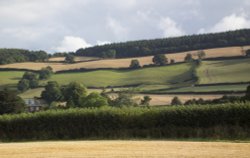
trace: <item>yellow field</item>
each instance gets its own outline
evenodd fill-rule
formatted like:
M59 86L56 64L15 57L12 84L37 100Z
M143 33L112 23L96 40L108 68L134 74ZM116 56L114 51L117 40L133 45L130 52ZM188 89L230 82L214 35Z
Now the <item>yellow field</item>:
M128 58L124 59L110 59L94 61L84 62L72 64L58 63L34 63L32 62L18 63L3 65L0 66L0 68L9 68L26 69L39 70L44 67L49 66L51 66L54 70L55 71L66 70L82 68L128 68L132 59L137 59L139 60L141 65L153 64L152 63L152 56L147 56L149 57ZM204 50L206 54L206 57L219 57L236 56L243 55L243 51L241 50L245 50L250 48L250 46L246 46L244 47L230 47L222 48L210 49ZM171 54L166 55L169 60L173 59L177 62L183 61L183 60L187 53L191 53L195 56L197 55L197 51L191 51L187 52L183 52ZM89 60L88 57L79 57L79 61L84 59ZM59 60L59 61L63 58L59 58L55 59L50 59L53 60Z
M213 158L217 157L224 158L250 158L250 143L241 143L219 142L205 142L163 141L66 141L64 142L44 142L22 143L6 143L0 144L0 157L3 158L68 158L180 158L184 157L189 158Z

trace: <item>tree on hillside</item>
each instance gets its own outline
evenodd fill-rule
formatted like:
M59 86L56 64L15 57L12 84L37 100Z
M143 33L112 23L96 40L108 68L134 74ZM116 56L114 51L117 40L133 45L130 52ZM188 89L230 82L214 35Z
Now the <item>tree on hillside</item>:
M140 60L134 59L130 61L132 62L131 63L129 67L129 68L133 69L137 69L141 67L139 61Z
M44 80L49 79L53 73L53 69L49 66L45 68L42 68L39 72L39 79Z
M143 99L142 99L140 104L145 106L149 106L150 102L152 99L150 96L144 96Z
M189 53L185 56L184 61L187 62L192 62L194 60L192 56L193 55Z
M67 54L65 58L65 62L71 64L75 62L75 60L74 57L75 59L74 55L70 54Z
M59 84L55 81L49 81L45 87L45 89L46 90L42 91L41 97L49 103L52 103L54 101L60 101L64 98L63 97Z
M156 65L162 66L167 64L168 62L168 60L164 54L158 54L154 56L152 61L154 61L152 62Z
M182 104L181 100L177 97L174 97L171 102L171 105L182 105Z
M81 103L82 99L86 97L87 95L87 90L85 86L79 83L75 82L72 82L70 83L64 87L62 89L63 95L66 102L67 100L67 103L74 107L80 107L81 105Z
M6 90L0 91L0 115L4 114L17 113L23 112L25 109L25 104L23 100L18 96L17 95L17 94L5 89Z
M205 58L206 56L206 55L205 51L201 50L197 52L198 59L201 60Z

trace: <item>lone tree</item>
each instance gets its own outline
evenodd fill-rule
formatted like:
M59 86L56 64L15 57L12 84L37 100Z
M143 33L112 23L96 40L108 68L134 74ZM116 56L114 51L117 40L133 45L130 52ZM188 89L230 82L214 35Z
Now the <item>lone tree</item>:
M25 104L23 100L18 96L17 95L17 94L10 91L6 89L2 91L0 91L0 115L4 114L17 113L23 112L25 109Z
M65 58L65 62L70 64L75 62L74 57L75 56L71 54L67 54Z
M192 62L193 60L192 54L189 53L185 56L184 61L187 62Z
M149 106L150 102L152 99L150 96L144 96L144 98L142 99L140 104L142 105Z
M178 97L174 97L172 100L171 105L182 105L182 103Z
M202 60L203 59L207 56L206 55L205 51L201 50L197 52L198 59Z
M133 59L132 61L131 59L131 63L129 67L132 69L136 69L141 68L139 61L137 59Z
M167 64L168 62L168 60L164 54L156 54L158 55L154 55L153 60L152 60L155 65L159 65L162 66Z

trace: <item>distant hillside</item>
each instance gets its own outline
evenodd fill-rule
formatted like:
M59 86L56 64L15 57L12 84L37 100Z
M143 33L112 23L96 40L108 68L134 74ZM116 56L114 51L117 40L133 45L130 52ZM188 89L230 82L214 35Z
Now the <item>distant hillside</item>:
M105 57L111 50L116 52L115 57L118 58L134 57L147 56L157 54L163 54L177 52L196 50L214 48L233 46L241 46L250 44L250 29L243 29L241 30L233 31L218 33L213 33L196 35L192 35L179 37L160 39L148 40L134 41L122 43L117 43L100 46L96 46L84 49L79 49L76 53L77 56L84 56Z

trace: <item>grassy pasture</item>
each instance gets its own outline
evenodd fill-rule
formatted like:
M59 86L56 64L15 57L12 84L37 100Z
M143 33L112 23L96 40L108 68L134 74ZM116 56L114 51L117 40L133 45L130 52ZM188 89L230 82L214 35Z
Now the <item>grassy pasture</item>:
M60 63L35 63L31 62L17 63L4 65L0 65L0 68L11 68L24 69L39 70L44 67L51 66L54 70L55 71L67 70L83 68L87 68L91 69L96 68L128 68L132 59L137 59L139 60L141 65L145 65L152 64L152 56L147 56L149 57L130 58L120 59L110 59L94 61L84 62L72 64ZM204 50L206 54L206 57L210 58L213 57L222 57L235 56L239 56L243 55L243 50L249 49L250 47L250 46L246 46L244 47L229 47L212 49L208 49ZM198 50L194 50L196 51L180 52L166 55L169 59L173 59L177 62L182 62L187 53L189 53L193 54L196 59ZM49 60L53 60L58 61L62 60L62 58L53 58ZM79 60L84 60L80 58L84 58L85 60L89 60L88 57L79 57Z
M224 60L216 61L205 61L203 62L201 67L200 68L199 67L197 72L200 79L199 83L201 84L220 83L245 82L249 82L250 80L250 72L249 74L250 66L250 58L247 59Z
M0 158L29 158L52 157L58 157L62 158L75 157L90 157L109 158L126 157L137 158L141 157L146 158L156 157L158 158L169 157L173 158L186 157L198 158L199 157L207 158L218 157L224 158L243 157L248 157L250 154L250 143L217 142L202 142L180 141L65 141L43 142L19 143L4 143L0 144Z

